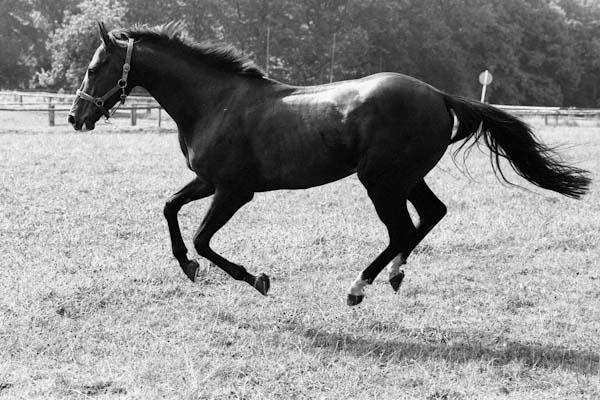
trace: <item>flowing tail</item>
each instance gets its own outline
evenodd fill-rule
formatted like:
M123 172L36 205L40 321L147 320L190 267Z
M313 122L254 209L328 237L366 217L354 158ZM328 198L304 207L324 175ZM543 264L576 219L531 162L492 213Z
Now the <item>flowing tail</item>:
M590 183L589 172L563 163L553 149L539 142L528 125L519 119L495 107L465 98L442 93L447 106L454 112L459 122L457 133L451 142L466 140L458 150L462 149L472 138L471 146L481 138L490 150L492 165L496 174L506 182L511 183L503 174L500 164L500 159L504 157L508 161L517 174L539 187L553 191L572 198L579 198L587 192Z

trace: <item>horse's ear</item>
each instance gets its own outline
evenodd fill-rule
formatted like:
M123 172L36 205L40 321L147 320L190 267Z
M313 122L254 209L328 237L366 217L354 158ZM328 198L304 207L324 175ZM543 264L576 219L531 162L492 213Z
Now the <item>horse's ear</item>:
M108 35L107 29L106 28L103 22L99 21L98 22L98 27L100 36L103 43L106 49L109 49L112 43Z

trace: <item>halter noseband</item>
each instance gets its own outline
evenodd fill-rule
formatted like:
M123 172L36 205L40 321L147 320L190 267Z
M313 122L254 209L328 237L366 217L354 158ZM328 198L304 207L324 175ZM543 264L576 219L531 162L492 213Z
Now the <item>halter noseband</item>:
M76 94L78 98L81 98L92 103L99 108L102 113L107 119L111 117L117 109L118 106L110 112L104 107L105 102L117 92L121 89L120 104L124 104L127 95L124 90L127 86L127 80L131 65L130 65L134 42L134 38L129 38L125 62L122 68L122 76L117 82L116 86L110 89L107 93L100 97L94 97L87 93L81 90L77 90Z

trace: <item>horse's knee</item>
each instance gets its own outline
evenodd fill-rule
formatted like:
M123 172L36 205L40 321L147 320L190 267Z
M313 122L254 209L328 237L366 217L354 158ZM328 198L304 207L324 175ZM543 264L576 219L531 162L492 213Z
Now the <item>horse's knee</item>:
M193 243L197 253L201 256L206 257L208 254L210 250L209 244L209 240L206 236L201 233L196 233L193 238Z
M167 219L174 218L172 217L176 216L180 208L177 205L172 199L168 199L165 203L163 210L164 217Z

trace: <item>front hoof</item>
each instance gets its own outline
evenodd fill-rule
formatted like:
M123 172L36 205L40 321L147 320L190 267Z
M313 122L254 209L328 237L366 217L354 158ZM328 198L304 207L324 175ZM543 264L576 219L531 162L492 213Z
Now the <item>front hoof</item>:
M354 306L360 304L364 298L364 295L358 295L348 294L347 301L347 305L350 306Z
M404 270L400 270L398 275L394 276L394 277L389 279L389 281L394 291L396 292L398 291L405 276Z
M254 285L253 285L255 289L259 291L262 295L267 296L270 286L270 280L269 278L266 274L262 273L261 274L257 276Z
M194 282L196 277L198 268L199 268L199 264L195 261L194 260L190 260L185 264L181 266L182 269L186 276L193 282Z

